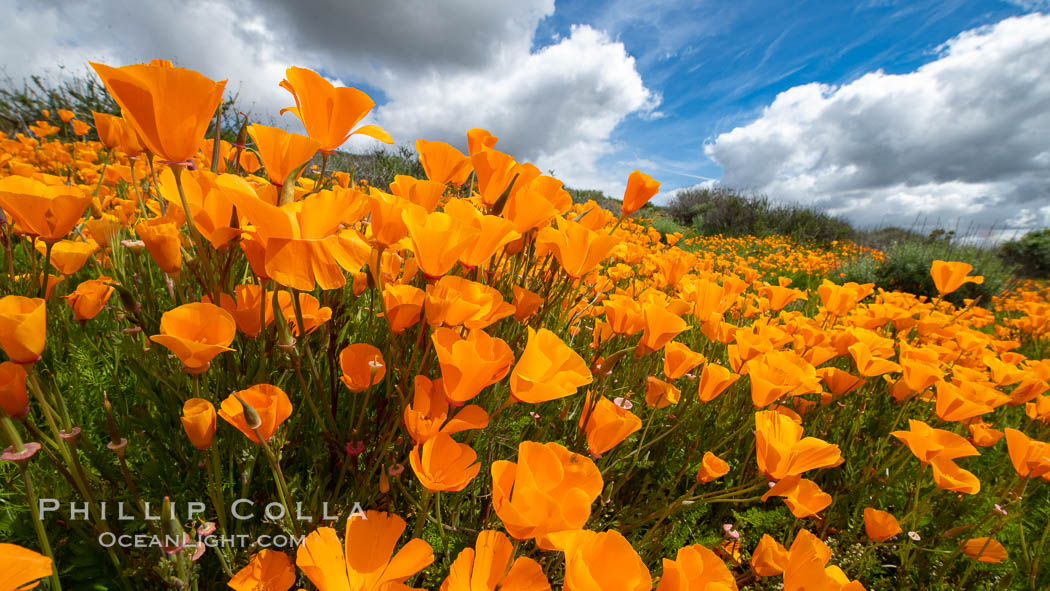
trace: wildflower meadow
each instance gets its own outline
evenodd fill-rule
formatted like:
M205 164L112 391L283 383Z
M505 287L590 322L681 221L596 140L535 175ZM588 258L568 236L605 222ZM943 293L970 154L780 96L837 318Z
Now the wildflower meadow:
M377 591L416 589L451 591L646 591L972 589L1050 589L1050 290L1045 283L1013 281L994 298L967 298L966 287L985 281L965 261L937 260L927 269L938 294L917 295L844 280L838 269L858 255L881 256L850 242L808 243L781 237L686 236L657 231L640 212L661 184L640 170L630 174L619 212L574 201L560 180L500 150L499 139L484 129L465 130L467 154L442 141L414 140L423 175L371 180L340 164L337 149L354 133L391 145L396 138L363 120L375 104L362 90L334 86L312 70L289 66L280 86L289 93L283 119L300 134L239 118L233 130L221 124L225 82L159 60L121 67L90 64L121 114L52 110L0 140L0 327L3 460L0 464L0 591L178 589Z

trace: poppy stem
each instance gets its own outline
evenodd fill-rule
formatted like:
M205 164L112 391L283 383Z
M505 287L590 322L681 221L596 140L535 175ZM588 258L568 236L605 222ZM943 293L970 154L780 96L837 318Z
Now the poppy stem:
M412 537L417 538L421 537L428 513L431 498L434 494L424 490L423 494L421 507L417 516L413 531Z
M42 520L37 518L39 516L31 516L31 520L40 545L44 555L52 560L51 587L52 591L61 591L62 588L58 573L58 569L54 562L54 555L46 532L43 526ZM25 486L25 494L28 506L35 511L39 505L34 487L28 472L26 460L18 462Z
M45 255L44 262L41 273L41 282L38 297L46 298L47 292L47 288L49 281L49 276L48 271L50 267L50 263L52 251L54 244L48 240L45 245Z

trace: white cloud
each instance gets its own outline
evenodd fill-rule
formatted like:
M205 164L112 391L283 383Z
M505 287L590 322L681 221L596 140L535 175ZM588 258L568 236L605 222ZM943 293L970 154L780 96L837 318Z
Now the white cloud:
M707 155L723 166L725 185L764 192L774 199L819 205L864 225L911 225L918 216L933 224L979 223L1032 227L1050 221L1036 213L1050 194L1050 16L1033 13L962 33L942 46L937 59L906 75L889 75L877 70L841 87L813 83L795 87L778 95L757 120L718 136L704 148Z
M9 16L0 25L6 43L0 47L0 60L13 80L42 73L54 76L85 71L88 59L117 65L164 57L218 79L229 77L228 91L239 94L239 106L256 120L302 131L292 115L277 118L278 109L291 104L290 96L278 86L287 65L309 66L338 81L366 84L381 91L376 100L385 100L368 119L387 127L399 144L412 145L417 138L449 141L465 148L465 130L484 126L501 138L500 148L545 170L552 168L569 184L621 192L626 173L615 172L612 181L597 161L616 149L610 139L613 129L628 115L655 116L660 97L646 88L623 44L588 26L573 27L572 34L534 52L533 38L540 21L554 12L554 0L492 2L488 0L398 1L371 3L313 0L292 3L275 0L199 0L188 2L142 2L134 0L36 1L0 0L0 8ZM375 148L375 141L353 139L347 149Z

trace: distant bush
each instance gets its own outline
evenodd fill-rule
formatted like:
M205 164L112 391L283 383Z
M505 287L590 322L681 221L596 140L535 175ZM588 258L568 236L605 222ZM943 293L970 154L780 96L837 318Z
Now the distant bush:
M894 242L882 250L884 258L881 262L867 255L856 258L839 270L841 280L862 283L874 283L877 287L933 297L938 295L930 273L931 264L935 260L958 261L969 263L975 267L971 274L984 276L984 284L967 283L944 299L960 305L964 299L979 299L981 304L987 305L993 296L999 294L1012 278L1012 268L997 256L996 251L958 243L950 234L935 234L931 236Z
M1031 231L1019 238L1003 243L1000 248L1000 256L1009 264L1016 266L1018 274L1026 277L1043 278L1050 278L1050 228Z
M675 221L682 225L693 227L697 232L707 235L744 236L748 235L757 236L782 235L806 242L813 241L825 243L837 240L849 239L854 233L852 226L844 220L815 209L801 205L772 203L765 196L747 196L728 188L716 187L679 191L667 207L668 212Z

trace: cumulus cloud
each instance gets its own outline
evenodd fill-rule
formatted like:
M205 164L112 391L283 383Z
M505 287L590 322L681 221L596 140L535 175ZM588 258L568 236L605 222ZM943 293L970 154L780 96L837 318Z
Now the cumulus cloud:
M8 19L0 24L6 43L0 47L0 60L13 80L43 73L55 77L83 71L87 60L123 65L162 56L215 78L230 78L228 88L255 120L302 131L290 114L277 119L279 109L292 103L288 94L277 86L289 64L310 67L341 84L365 84L380 104L368 120L386 127L400 144L412 145L417 138L448 141L465 148L465 130L484 126L501 138L501 149L555 172L569 184L614 190L623 183L600 168L598 159L616 149L610 139L613 129L628 115L653 116L660 97L647 88L623 44L588 26L573 27L571 34L541 49L534 49L534 35L542 19L554 13L554 0L495 2L487 0L393 1L378 3L308 0L293 3L276 0L208 0L153 2L130 0L88 0L47 2L0 0ZM373 140L353 138L345 147L354 150L376 148Z
M760 191L775 199L818 205L863 225L911 225L918 219L928 225L978 224L1020 229L1050 225L1050 141L1050 15L1032 14L962 33L939 48L938 58L909 74L890 75L877 70L841 87L814 83L795 87L779 94L757 120L716 137L705 146L705 153L723 167L725 185Z

